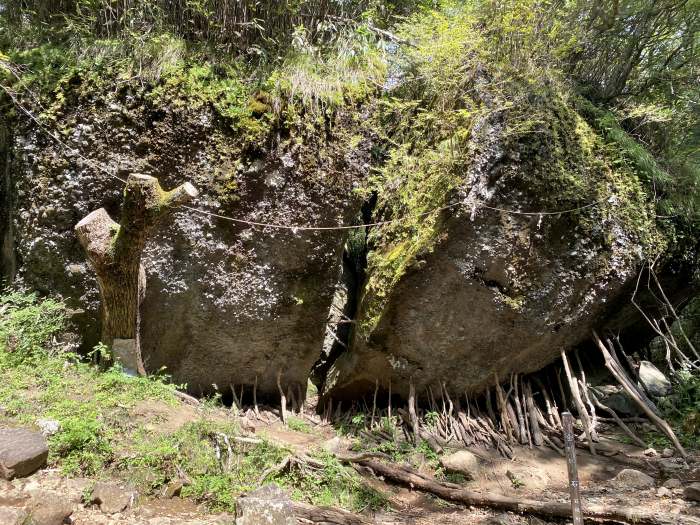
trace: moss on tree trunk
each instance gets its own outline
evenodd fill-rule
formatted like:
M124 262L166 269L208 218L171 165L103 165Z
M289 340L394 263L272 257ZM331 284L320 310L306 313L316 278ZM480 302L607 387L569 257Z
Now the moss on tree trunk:
M141 264L141 255L149 233L157 224L159 220L175 207L188 201L197 195L197 191L190 183L186 183L169 192L164 192L156 178L140 174L131 174L126 182L120 223L114 222L104 208L93 211L75 226L77 236L96 272L101 301L102 342L110 349L113 359L119 360L128 371L145 375L145 370L141 355L139 339L139 306L145 295L146 282L144 269Z

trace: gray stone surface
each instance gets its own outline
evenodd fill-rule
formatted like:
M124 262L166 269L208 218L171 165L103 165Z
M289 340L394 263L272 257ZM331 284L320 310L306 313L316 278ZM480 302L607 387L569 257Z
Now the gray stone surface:
M679 488L683 485L682 484L680 480L675 478L670 478L663 483L663 487L670 489L675 489Z
M26 519L28 515L27 511L21 508L10 507L6 507L0 506L0 524L5 525L26 525Z
M297 521L294 516L291 502L287 494L276 485L271 484L262 487L238 499L236 503L236 525L296 525Z
M73 513L73 505L70 500L63 496L56 493L42 490L30 490L31 501L28 507L30 518L29 525L60 525L64 524L66 519L70 517Z
M684 499L696 502L700 502L700 482L694 482L685 487L683 491L683 495Z
M97 482L92 490L91 503L98 504L101 511L107 514L113 514L121 512L132 506L138 494L132 488L124 486L120 484L111 482Z
M685 468L685 463L682 458L662 458L658 460L658 464L662 471L672 476L677 474L677 473Z
M642 384L649 393L651 395L655 397L661 397L669 394L672 390L672 385L665 375L655 366L650 361L641 361L639 369L639 379Z
M479 458L474 454L467 450L459 450L459 451L443 456L440 459L441 464L446 470L463 474L463 475L469 479L473 479L477 476L480 469Z
M147 275L146 297L142 305L141 344L146 368L153 372L164 366L175 382L186 383L193 394L211 392L215 383L224 392L231 384L252 387L257 375L258 395L276 394L275 373L281 369L285 386L306 388L309 371L322 352L326 320L339 272L346 231L298 231L264 228L227 221L181 209L161 223L145 247L143 262ZM241 135L207 108L153 108L137 96L120 92L107 94L103 109L95 114L82 107L65 107L61 117L72 135L65 138L72 144L84 144L80 151L123 176L135 171L157 176L166 190L188 180L201 192L193 207L249 221L331 226L353 222L362 201L352 191L368 173L369 143L360 127L366 115L355 108L351 113L337 114L327 128L314 116L273 132L253 145L253 151L241 151ZM8 174L13 193L8 203L0 203L0 217L9 214L10 224L2 224L19 265L13 273L16 283L65 297L83 337L83 348L90 349L99 339L98 295L95 277L73 232L73 226L91 211L103 206L116 218L123 184L66 153L33 129L19 129L13 136ZM346 146L351 137L359 140L353 148ZM4 260L5 274L14 265Z
M28 476L44 466L48 456L48 448L45 438L41 433L22 428L6 428L0 427L0 478L9 479Z
M639 406L626 392L620 385L601 385L594 388L597 395L601 403L615 411L620 417L629 416L637 416L642 415L643 411Z
M645 489L654 487L655 483L654 478L646 474L634 469L622 469L613 480L616 487L623 489Z
M672 490L663 486L659 488L658 488L656 492L657 497L667 498L672 497Z

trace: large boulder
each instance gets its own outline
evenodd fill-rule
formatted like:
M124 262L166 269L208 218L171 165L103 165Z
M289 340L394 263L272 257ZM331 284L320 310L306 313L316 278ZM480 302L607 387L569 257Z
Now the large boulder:
M262 227L251 223L330 226L351 223L361 203L352 191L368 172L369 143L362 131L365 110L355 108L320 114L289 110L279 115L259 101L252 111L243 100L237 118L224 116L203 103L189 104L174 94L155 100L149 89L123 83L121 89L80 95L80 77L64 85L68 102L54 115L73 149L66 151L34 127L16 127L11 135L7 190L0 208L11 220L1 226L6 244L3 272L18 284L65 297L84 338L83 347L88 349L99 340L99 298L94 274L73 232L74 225L91 211L103 206L116 219L124 184L103 170L123 179L132 171L157 176L166 190L189 180L201 191L193 206L204 213L183 209L164 221L148 242L142 258L147 277L146 295L141 308L141 347L148 371L164 370L194 393L228 392L231 385L258 385L259 393L277 393L276 372L281 371L283 384L306 389L308 373L319 357L324 339L324 326L339 273L346 231L310 231ZM234 216L238 222L222 219L217 215Z
M48 446L44 437L41 433L22 428L0 428L0 479L12 479L18 477L25 477L33 473L46 465L48 454Z
M614 477L615 486L624 490L627 489L645 489L654 487L655 483L654 478L644 473L634 469L623 469Z
M628 301L646 251L666 246L666 238L655 222L653 206L647 202L642 182L634 173L616 168L616 159L607 157L605 140L582 114L553 95L539 100L534 95L513 112L492 110L474 121L447 166L443 166L439 143L402 161L394 159L376 219L394 218L393 209L406 214L418 202L424 211L426 202L448 206L441 213L379 227L370 233L367 276L350 350L339 357L329 373L324 390L325 397L342 398L372 393L375 383L405 397L411 380L422 397L430 386L438 393L442 384L455 396L485 388L515 372L526 373L540 369L558 357L561 351L589 342L592 329L602 325L617 301ZM526 114L536 115L537 126L527 119L528 132L512 134ZM537 214L558 210L576 210L559 214Z

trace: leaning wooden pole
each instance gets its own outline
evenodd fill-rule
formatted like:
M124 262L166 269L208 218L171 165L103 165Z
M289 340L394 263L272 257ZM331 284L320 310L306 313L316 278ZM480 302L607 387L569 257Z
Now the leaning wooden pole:
M287 423L286 397L283 390L281 382L281 370L278 370L277 374L276 379L277 386L280 394L280 414L283 425Z
M582 423L583 429L587 439L589 448L592 455L596 455L595 447L591 432L591 424L584 404L581 398L580 393L576 379L573 376L566 354L565 350L561 350L561 356L562 360L572 396L578 413Z
M141 264L141 255L149 234L156 226L160 220L178 206L187 202L197 196L198 191L188 182L170 191L164 191L155 177L139 174L131 174L126 181L119 223L115 222L104 208L93 211L79 222L74 229L96 273L101 301L101 340L110 350L112 358L121 362L126 371L145 375L145 370L141 355L139 336L139 307L145 295L146 279L144 270Z
M646 414L653 423L667 436L684 459L687 458L687 454L669 424L655 413L653 409L643 400L638 390L622 368L617 363L597 334L594 330L592 335L604 358L606 367L617 380L627 393Z

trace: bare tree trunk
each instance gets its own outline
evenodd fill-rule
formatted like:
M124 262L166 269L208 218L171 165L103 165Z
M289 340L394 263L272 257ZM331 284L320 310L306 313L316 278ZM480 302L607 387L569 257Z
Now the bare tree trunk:
M110 349L112 358L120 361L128 372L144 375L145 371L141 355L139 339L139 306L145 294L145 273L141 264L141 255L149 233L157 225L158 221L175 207L197 196L197 191L190 183L186 183L169 192L164 191L155 177L139 174L132 174L127 178L122 206L120 223L115 223L103 207L94 211L81 220L74 228L78 238L96 272L101 299L102 342Z

